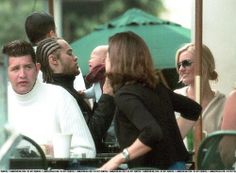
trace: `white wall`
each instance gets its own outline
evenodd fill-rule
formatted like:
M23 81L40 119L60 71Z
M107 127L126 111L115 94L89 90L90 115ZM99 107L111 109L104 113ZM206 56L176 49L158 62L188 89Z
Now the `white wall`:
M211 50L215 58L216 64L216 71L218 72L219 78L218 82L212 85L212 87L219 90L227 95L232 89L235 85L236 79L236 18L235 20L236 15L235 11L236 5L236 0L203 0L203 34L202 32L203 39L203 43L207 45ZM195 26L195 0L165 0L164 2L166 7L168 8L168 11L162 14L161 17L168 20L178 23L192 30L192 39L194 42Z
M62 37L63 33L62 26L62 0L53 0L54 17L56 28L56 32L58 36L58 37Z
M236 81L236 25L236 21L235 17L236 15L235 10L236 4L236 0L203 0L203 43L209 46L212 51L215 58L216 64L216 70L219 75L219 79L218 83L214 85L215 88L221 91L227 95L233 88Z
M192 0L163 0L164 5L167 9L167 11L162 13L160 17L163 19L165 19L179 24L182 25L182 26L190 29L191 28L192 10Z

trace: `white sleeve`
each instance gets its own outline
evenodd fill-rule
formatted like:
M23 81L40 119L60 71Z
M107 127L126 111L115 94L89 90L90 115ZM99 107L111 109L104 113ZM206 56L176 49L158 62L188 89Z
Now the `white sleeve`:
M64 93L63 99L61 99L61 103L59 113L58 111L59 117L59 121L61 133L71 133L72 135L71 148L71 156L74 157L85 157L86 154L86 158L93 158L96 156L96 152L95 145L88 127L80 109L75 99L65 90Z
M84 94L85 98L91 99L89 98L95 98L95 94L94 83L91 87L84 91Z

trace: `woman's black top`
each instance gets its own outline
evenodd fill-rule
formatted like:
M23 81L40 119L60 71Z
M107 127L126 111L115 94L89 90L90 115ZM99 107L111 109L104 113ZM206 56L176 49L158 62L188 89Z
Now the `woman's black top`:
M138 138L144 144L152 148L152 150L146 154L136 159L129 162L129 167L156 167L160 169L167 169L172 164L177 161L187 161L189 155L185 147L179 130L174 112L180 112L186 119L193 120L197 120L201 112L201 106L194 101L184 96L175 93L159 83L155 90L145 87L140 84L133 84L131 85L126 85L120 88L115 95L115 100L118 110L115 115L115 125L118 139L121 149L128 147Z

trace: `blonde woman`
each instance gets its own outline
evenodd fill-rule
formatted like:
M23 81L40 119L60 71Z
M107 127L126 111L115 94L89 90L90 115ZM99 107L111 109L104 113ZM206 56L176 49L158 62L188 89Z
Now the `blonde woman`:
M210 50L206 45L202 45L202 93L203 91L202 98L202 105L203 131L208 134L220 129L222 121L222 113L225 100L225 95L211 88L210 81L217 81L218 75L215 69L215 63L214 58ZM196 62L195 55L196 50L194 43L188 43L178 50L176 54L176 68L179 75L179 82L182 82L185 86L182 88L174 90L176 93L181 94L195 100L196 96L195 94L194 71L195 71L194 66L195 60Z

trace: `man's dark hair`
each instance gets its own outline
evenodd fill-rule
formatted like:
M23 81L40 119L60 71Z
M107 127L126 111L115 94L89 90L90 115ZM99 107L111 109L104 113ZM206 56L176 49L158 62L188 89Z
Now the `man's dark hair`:
M58 59L60 56L60 51L61 47L59 43L58 44L58 40L63 39L61 38L54 37L52 38L49 37L44 39L39 42L38 42L37 46L36 55L37 62L41 64L41 70L43 74L43 81L47 83L52 83L53 81L53 71L50 66L49 63L49 55L52 54L54 54Z
M28 37L28 38L33 45L36 45L36 43L46 38L47 32L48 34L51 30L55 32L55 22L53 16L50 15L50 14L43 12L34 12L26 18L25 25L25 30Z
M32 46L29 42L22 40L15 40L13 41L12 41L8 43L3 46L2 53L7 55L8 56L13 56L13 57L29 55L32 57L32 60L35 64L36 62L36 57L35 52Z

